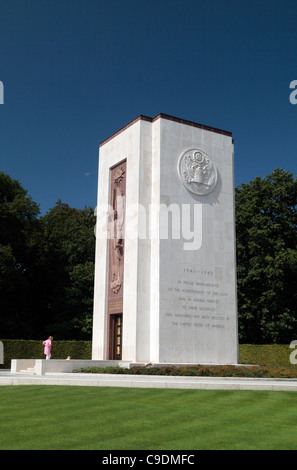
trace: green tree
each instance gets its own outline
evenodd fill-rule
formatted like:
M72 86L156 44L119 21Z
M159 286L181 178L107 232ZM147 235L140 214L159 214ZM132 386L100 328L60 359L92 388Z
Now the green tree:
M44 259L44 264L41 275L43 276L42 285L46 286L44 311L46 311L48 333L60 339L90 339L92 328L93 292L94 278L95 237L94 233L95 219L93 207L80 210L72 208L59 200L55 206L41 219L44 237L42 250Z
M34 295L31 275L33 266L35 262L35 248L40 236L40 229L38 219L39 207L30 197L20 183L4 173L0 171L0 313L0 327L1 337L12 338L26 337L30 332L35 321L34 314L31 308Z
M30 197L20 183L0 171L0 337L5 338L40 339L51 334L57 339L90 339L92 327L95 240L94 233L95 217L92 207L81 210L72 208L60 201L45 216L40 217L39 207Z
M292 174L281 169L275 169L272 174L264 178L258 177L248 184L243 184L236 188L237 271L238 283L239 335L241 342L256 343L285 343L297 338L297 186L297 181Z

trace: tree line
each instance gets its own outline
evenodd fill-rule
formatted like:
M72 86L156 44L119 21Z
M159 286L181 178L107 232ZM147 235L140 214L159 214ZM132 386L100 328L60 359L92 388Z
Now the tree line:
M94 209L90 207L81 210L73 208L59 200L45 215L41 216L38 204L34 202L20 183L0 171L0 338L39 339L53 333L56 339L91 340L94 279L95 242L94 230L95 222ZM263 178L258 177L249 183L238 186L235 191L237 257L237 276L239 335L240 342L253 344L288 343L297 338L297 181L292 174L277 168L273 173Z
M91 339L94 272L95 239L94 234L95 217L93 207L80 210L73 208L59 200L53 208L48 211L46 215L41 216L38 204L33 201L19 182L0 171L0 337L10 339L39 339L53 333L56 339L75 339L84 340Z

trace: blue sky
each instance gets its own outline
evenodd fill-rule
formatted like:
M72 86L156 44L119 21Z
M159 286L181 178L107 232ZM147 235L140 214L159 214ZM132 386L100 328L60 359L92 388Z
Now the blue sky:
M235 185L246 183L258 176L265 176L278 166L297 175L297 106L290 103L290 82L297 79L297 0L68 0L0 0L0 79L4 85L4 104L0 106L0 170L19 180L45 214L59 199L73 207L96 206L98 159L99 143L141 114L153 117L160 112L232 132L235 143Z

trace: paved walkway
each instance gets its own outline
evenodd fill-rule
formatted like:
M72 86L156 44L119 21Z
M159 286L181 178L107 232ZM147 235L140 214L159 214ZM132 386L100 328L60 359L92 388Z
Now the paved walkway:
M0 386L9 385L56 385L79 386L114 387L155 388L188 389L210 389L233 390L246 390L297 391L297 379L274 379L242 378L200 377L160 376L144 376L101 374L84 374L74 373L48 374L40 376L19 373L13 374L7 370L0 370Z

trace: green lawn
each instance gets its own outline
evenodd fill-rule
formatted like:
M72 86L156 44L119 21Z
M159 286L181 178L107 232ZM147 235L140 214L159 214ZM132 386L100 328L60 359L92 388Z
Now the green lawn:
M297 449L297 392L190 390L147 389L62 386L0 386L0 449L54 449L152 450L246 449Z

